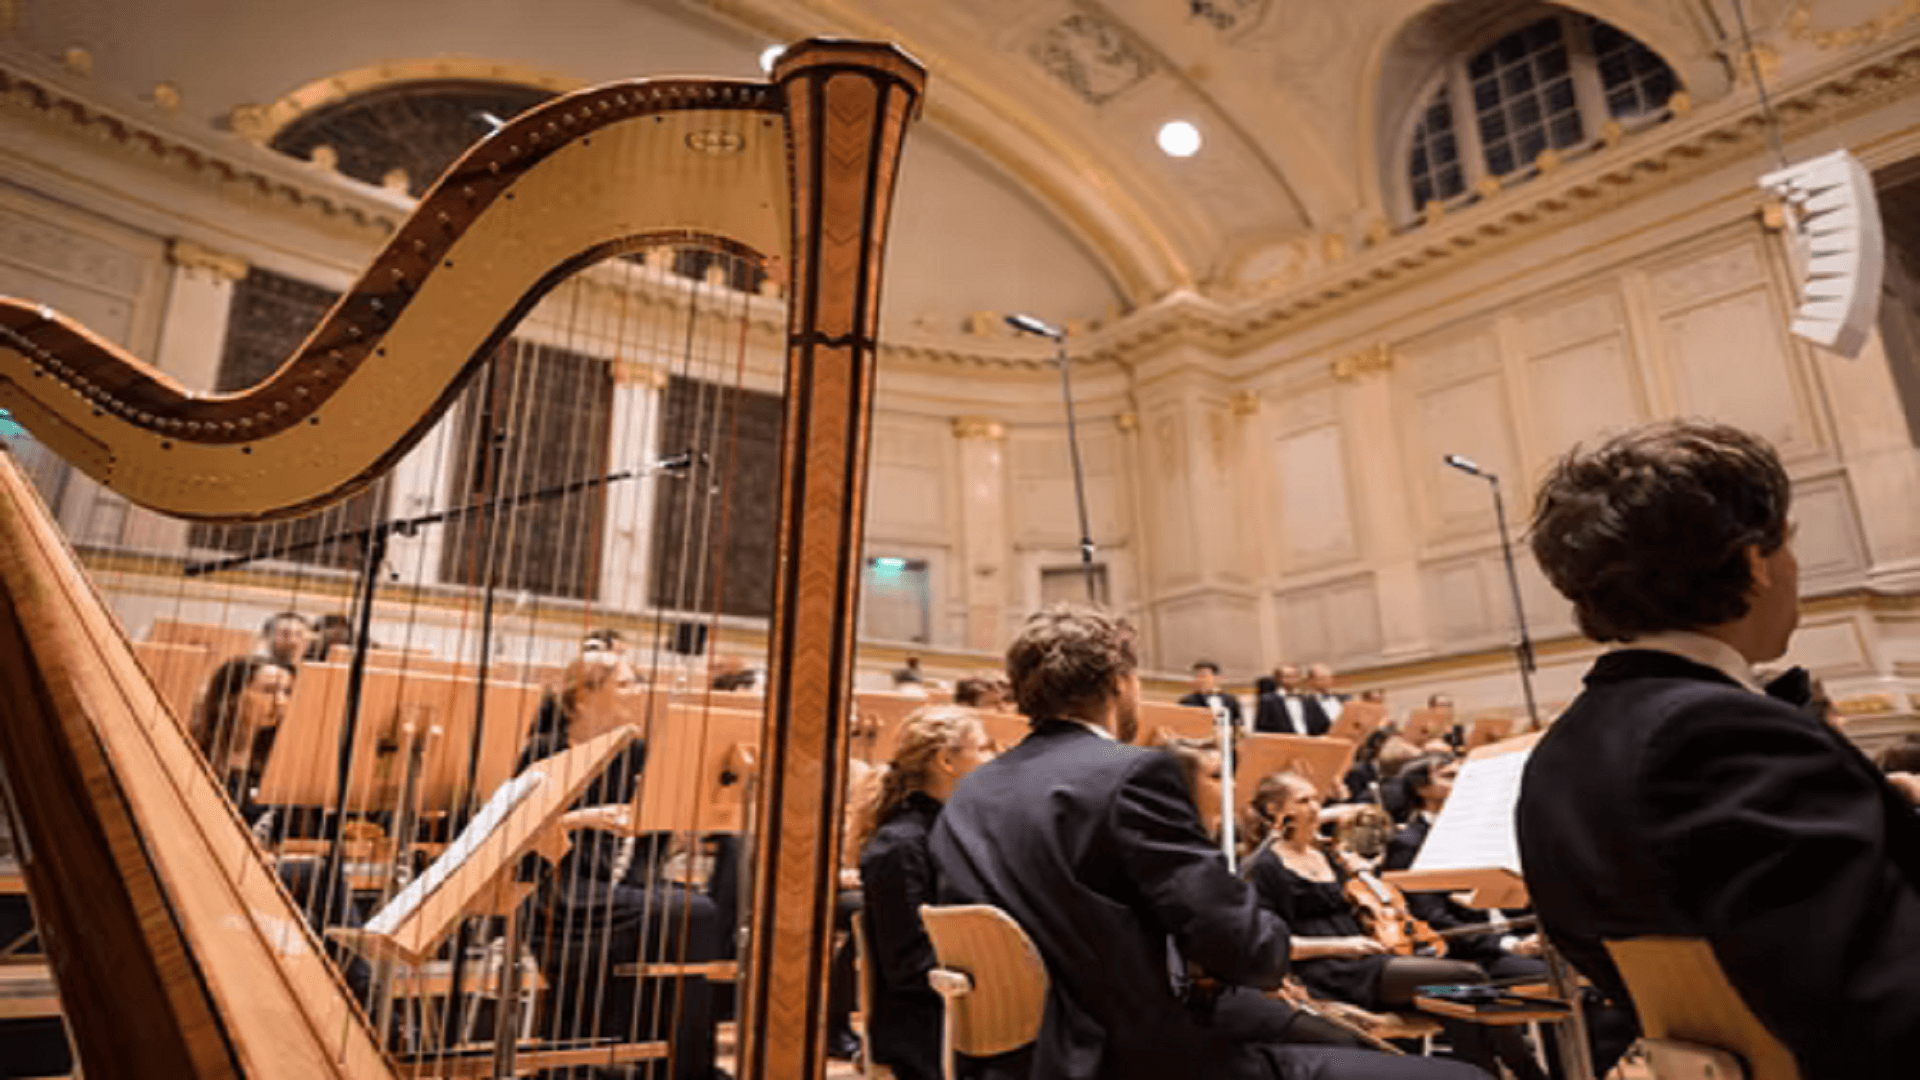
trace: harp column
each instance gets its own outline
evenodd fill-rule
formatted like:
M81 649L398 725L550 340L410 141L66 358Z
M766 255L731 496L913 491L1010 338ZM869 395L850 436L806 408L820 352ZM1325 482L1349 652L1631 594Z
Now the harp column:
M824 1076L825 989L835 900L860 578L882 256L902 141L920 102L925 76L919 65L892 47L814 40L789 47L772 74L786 101L793 200L786 395L773 627L769 645L769 686L757 807L749 974L741 1030L742 1077L806 1080Z

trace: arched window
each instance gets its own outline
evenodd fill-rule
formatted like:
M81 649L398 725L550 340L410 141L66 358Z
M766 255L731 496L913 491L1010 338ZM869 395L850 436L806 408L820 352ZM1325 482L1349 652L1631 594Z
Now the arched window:
M1659 122L1671 115L1667 104L1680 85L1672 69L1646 46L1616 28L1592 17L1544 6L1477 49L1466 50L1437 73L1408 124L1404 161L1403 213L1415 219L1431 205L1464 203L1535 174L1544 151L1571 157L1600 142L1612 123L1624 130Z

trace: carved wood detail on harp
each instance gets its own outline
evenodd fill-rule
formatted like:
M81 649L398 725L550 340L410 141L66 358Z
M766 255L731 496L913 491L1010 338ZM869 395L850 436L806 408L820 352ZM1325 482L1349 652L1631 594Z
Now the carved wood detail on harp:
M844 786L882 256L901 146L924 89L924 71L891 46L809 40L786 50L768 83L678 79L624 83L573 94L523 114L456 163L299 350L266 381L242 393L197 395L55 312L0 298L0 401L49 448L116 493L168 516L207 522L270 521L331 504L378 478L423 437L522 318L569 273L644 246L685 238L786 266L789 284L781 493L767 691L757 742L731 734L695 753L755 827L749 942L736 965L642 960L636 972L740 977L739 1076L809 1078L824 1074L824 998ZM22 705L0 727L0 750L23 863L85 1073L94 1080L140 1077L377 1080L404 1075L511 1075L539 1067L666 1056L661 1044L516 1050L511 1035L494 1055L466 1046L428 1061L393 1059L189 738L186 725L147 673L20 472L0 454L0 692ZM450 867L467 899L427 919L425 904L391 926L337 937L373 955L421 962L462 914L520 908L523 894L500 866ZM554 828L527 842L557 853ZM564 807L570 791L557 785L546 800Z

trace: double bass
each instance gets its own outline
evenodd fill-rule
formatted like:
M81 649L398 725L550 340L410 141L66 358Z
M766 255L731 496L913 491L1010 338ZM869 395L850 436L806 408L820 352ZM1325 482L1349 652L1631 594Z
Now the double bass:
M844 781L883 251L903 138L923 96L924 71L892 46L812 39L786 49L768 82L682 78L627 81L569 94L524 113L469 150L436 184L302 346L266 380L240 393L196 394L62 315L31 303L0 299L0 406L73 467L126 500L180 521L266 523L327 507L375 483L425 437L544 295L651 245L698 243L785 278L784 404L768 680L760 731L746 943L741 947L739 1076L796 1078L824 1075L823 1007ZM231 803L19 467L0 455L0 760L22 868L83 1070L93 1080L236 1078L375 1080L420 1075L498 1076L600 1060L604 1047L565 1053L480 1041L428 1059L403 1060L354 995ZM351 717L341 737L341 791L350 772Z

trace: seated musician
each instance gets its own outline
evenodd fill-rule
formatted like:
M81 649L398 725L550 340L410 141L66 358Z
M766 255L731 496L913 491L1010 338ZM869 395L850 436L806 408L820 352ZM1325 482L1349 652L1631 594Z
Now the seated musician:
M891 1067L899 1080L937 1080L941 1075L942 1002L926 978L935 963L934 949L920 921L919 906L936 902L934 871L927 844L932 825L958 782L991 756L990 741L980 721L967 708L934 706L917 709L902 722L893 758L860 828L860 866L865 905L861 916L872 968L868 975L871 990L866 1024L872 1061Z
M271 616L263 625L257 653L293 671L304 660L314 637L313 628L305 617L291 611L284 611Z
M1096 610L1057 605L1030 618L1008 650L1008 668L1018 705L1033 727L1023 742L978 768L943 807L929 842L944 904L995 904L1025 930L1048 968L1049 995L1037 1042L1012 1053L974 1063L985 1077L1045 1077L1049 1080L1164 1080L1169 1077L1205 1077L1215 1080L1458 1077L1477 1075L1464 1066L1329 1047L1281 1045L1215 1027L1190 1011L1170 981L1169 946L1221 984L1277 988L1286 974L1288 930L1229 869L1222 853L1209 842L1177 764L1165 753L1126 744L1137 734L1140 691L1133 630L1125 620Z
M304 660L326 662L334 646L352 647L355 640L353 625L345 615L335 612L320 616L312 626L313 637L311 643L305 648Z
M293 669L275 660L254 656L232 658L216 668L199 700L190 728L193 738L251 825L261 813L252 798L291 697L294 678Z
M642 777L646 745L637 739L586 789L577 805L608 817L609 828L574 830L572 851L543 871L529 940L547 979L545 1032L558 1039L594 1036L632 1042L672 1037L671 1070L643 1074L685 1080L708 1080L713 1071L714 1035L711 990L705 976L664 976L643 980L614 974L615 966L637 962L697 962L721 958L727 926L714 902L704 893L657 874L661 853L652 836L630 841L623 825ZM639 677L619 652L602 648L585 652L567 667L559 693L544 702L520 761L521 768L625 724L640 726L645 700Z
M989 676L971 676L957 680L953 694L954 704L989 712L1010 711L1013 707L1010 692L1003 679Z
M1605 946L1609 940L1655 935L1703 939L1743 1002L1790 1049L1808 1080L1910 1077L1920 1056L1920 814L1843 736L1793 702L1765 693L1751 669L1784 653L1798 618L1798 572L1788 515L1792 485L1772 446L1725 424L1682 420L1647 425L1564 457L1549 473L1535 499L1531 546L1548 579L1569 601L1586 636L1618 645L1588 670L1583 691L1536 745L1526 766L1517 812L1519 852L1532 900L1548 938L1596 985L1623 1001L1626 987Z
M1322 802L1315 784L1296 773L1280 773L1263 779L1251 802L1256 826L1267 831L1254 855L1241 868L1263 907L1282 918L1292 930L1291 951L1294 972L1315 996L1351 1003L1373 1011L1411 1008L1417 987L1428 985L1487 982L1487 972L1472 961L1389 951L1380 931L1368 932L1349 892L1349 883L1363 887L1345 858L1334 858L1317 834ZM1544 1080L1545 1074L1515 1027L1493 1028L1461 1021L1443 1020L1453 1055L1497 1074L1496 1059L1521 1080ZM1392 933L1411 937L1420 929L1392 926Z

